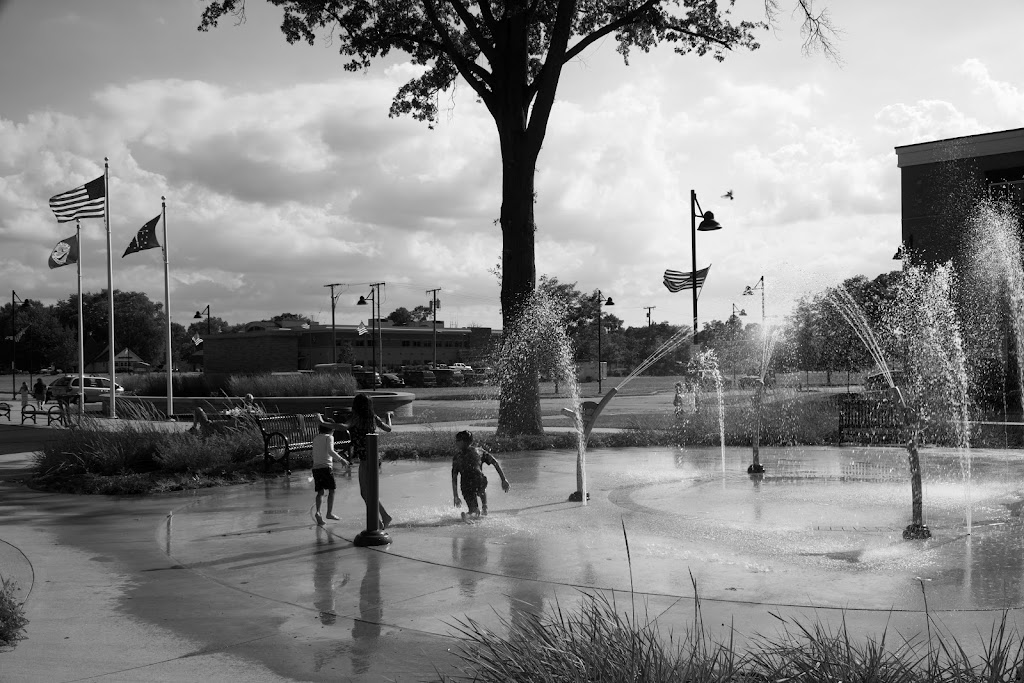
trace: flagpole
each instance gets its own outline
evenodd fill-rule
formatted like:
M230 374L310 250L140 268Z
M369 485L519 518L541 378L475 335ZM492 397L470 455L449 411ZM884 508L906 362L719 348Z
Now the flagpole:
M165 366L167 373L167 420L173 420L173 374L171 320L169 297L169 251L166 220L166 198L162 195L163 244L165 293L164 300L166 320L166 359Z
M84 407L84 335L82 289L82 258L83 252L81 240L81 231L80 220L76 218L76 239L78 246L77 273L78 289L78 353L79 387L78 416L81 420Z
M110 381L110 418L116 419L117 415L116 408L116 391L114 317L114 300L112 278L112 256L109 199L110 195L109 180L109 159L105 156L104 186L106 238L108 275L108 365Z

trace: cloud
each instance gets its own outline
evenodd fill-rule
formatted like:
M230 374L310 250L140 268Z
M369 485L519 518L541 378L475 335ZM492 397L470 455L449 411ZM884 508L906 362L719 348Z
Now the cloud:
M1012 84L994 79L990 74L986 65L980 60L972 58L964 61L955 71L960 74L967 76L975 85L975 92L989 96L999 110L1015 123L1010 125L1019 125L1020 118L1024 113L1024 92Z

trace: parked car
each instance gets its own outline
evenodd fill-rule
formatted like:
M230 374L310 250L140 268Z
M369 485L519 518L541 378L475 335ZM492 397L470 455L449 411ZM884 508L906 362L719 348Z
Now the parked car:
M406 370L401 374L407 386L412 387L437 387L437 379L435 373L430 370Z
M458 370L451 368L439 368L434 368L433 372L436 377L437 387L463 386L465 382L464 374Z
M388 388L403 387L405 386L405 382L399 375L392 373L385 373L381 375L381 379L383 386Z
M456 362L449 365L450 369L456 369L464 373L473 372L473 368L472 367L460 362Z
M79 377L75 375L65 375L55 380L46 387L46 401L62 399L76 400L79 395ZM111 386L110 379L106 377L86 375L84 379L84 394L86 402L96 402L104 395L109 395ZM125 389L120 385L115 384L115 390L119 395Z
M372 389L375 387L383 387L382 379L380 374L370 370L366 370L364 371L353 371L352 375L356 380L357 384L360 389ZM374 385L374 378L376 375L376 382Z

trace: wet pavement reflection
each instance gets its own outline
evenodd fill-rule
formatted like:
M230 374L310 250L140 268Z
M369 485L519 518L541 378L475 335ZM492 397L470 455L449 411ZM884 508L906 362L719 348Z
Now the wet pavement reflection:
M1016 452L974 451L969 496L957 452L936 449L923 452L926 521L934 535L929 541L904 541L900 534L910 518L910 491L902 449L761 449L766 476L752 478L745 473L749 449L727 449L725 474L719 448L599 450L588 454L591 503L586 506L564 500L576 481L574 452L504 454L501 459L513 491L490 490L490 515L473 524L463 523L452 504L449 462L387 462L380 485L393 509L392 545L379 550L354 547L351 542L366 518L356 482L339 477L336 509L343 519L318 529L308 514L313 492L295 480L211 495L183 506L168 518L161 544L175 561L224 583L310 611L322 631L314 649L314 668L362 675L371 669L382 648L396 647L396 632L451 636L453 623L466 615L494 625L498 619L516 620L590 589L635 593L664 608L693 601L695 581L702 601L724 605L920 612L926 595L930 610L997 610L1024 606L1024 527L1022 521L1024 465ZM285 628L300 628L292 618Z

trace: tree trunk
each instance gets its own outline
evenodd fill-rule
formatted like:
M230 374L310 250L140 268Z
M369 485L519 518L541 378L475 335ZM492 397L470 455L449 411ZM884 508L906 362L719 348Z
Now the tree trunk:
M503 165L502 202L500 221L503 237L501 298L504 333L511 334L524 323L519 319L536 286L534 200L534 181L538 151L527 137L523 118L515 111L498 123ZM502 435L543 434L543 426L541 418L538 369L536 359L527 356L528 360L512 370L514 377L502 377L499 408L498 433Z

